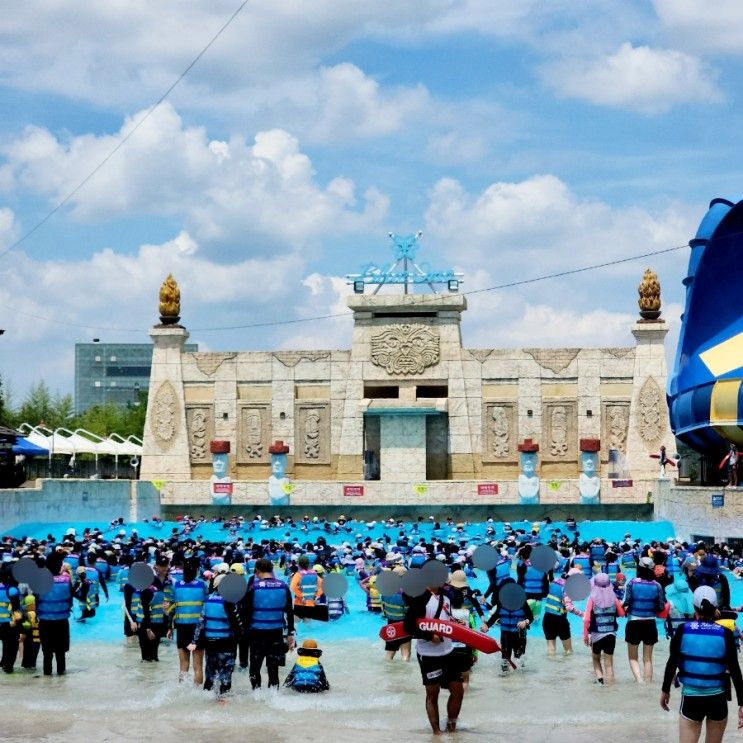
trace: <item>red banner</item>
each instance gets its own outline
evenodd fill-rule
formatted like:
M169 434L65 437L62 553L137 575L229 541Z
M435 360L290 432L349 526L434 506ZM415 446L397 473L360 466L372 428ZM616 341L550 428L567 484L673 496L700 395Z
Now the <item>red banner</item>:
M213 493L216 494L233 494L233 482L225 483L215 482L212 487Z
M343 485L343 495L346 496L356 497L364 495L364 485Z
M477 488L477 495L498 495L499 491L499 487L497 483L478 483Z
M613 479L612 482L612 488L626 488L633 487L633 479Z

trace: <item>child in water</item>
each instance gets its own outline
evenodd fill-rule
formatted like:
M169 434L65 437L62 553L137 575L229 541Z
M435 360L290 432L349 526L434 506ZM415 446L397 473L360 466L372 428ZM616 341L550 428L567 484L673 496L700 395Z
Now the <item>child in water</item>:
M319 660L322 653L315 640L307 639L297 651L298 658L285 680L284 685L301 693L315 693L326 691L330 689L323 667Z

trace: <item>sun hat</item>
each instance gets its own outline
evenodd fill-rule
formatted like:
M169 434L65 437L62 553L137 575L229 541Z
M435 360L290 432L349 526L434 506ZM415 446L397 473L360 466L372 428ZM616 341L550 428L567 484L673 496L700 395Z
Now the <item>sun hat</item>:
M466 574L463 570L454 570L450 575L448 580L448 584L453 587L459 589L463 589L468 587L468 582Z

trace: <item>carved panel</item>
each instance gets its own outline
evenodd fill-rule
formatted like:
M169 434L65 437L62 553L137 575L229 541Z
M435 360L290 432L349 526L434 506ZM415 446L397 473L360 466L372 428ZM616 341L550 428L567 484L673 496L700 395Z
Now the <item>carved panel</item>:
M238 404L238 443L236 461L241 464L262 464L270 462L270 455L267 448L270 446L271 410L269 403L250 403L248 404Z
M208 376L213 376L224 361L232 359L236 357L236 353L232 352L202 352L202 353L192 353L197 368L203 373Z
M558 374L568 368L568 367L577 356L581 349L575 348L551 349L547 348L545 349L524 349L524 352L531 356L537 364L546 369Z
M652 447L660 442L666 432L667 411L664 395L654 377L648 377L642 386L639 395L635 421L641 439L648 447Z
M272 354L280 363L289 368L294 367L302 360L313 362L320 360L326 359L330 357L330 351L288 351L284 352L276 352Z
M330 404L326 402L305 402L295 404L295 462L305 464L330 464Z
M546 402L543 407L542 427L544 444L540 448L540 455L544 461L560 461L564 462L577 459L577 405L575 401Z
M210 442L214 437L214 424L213 407L209 405L201 405L197 406L186 406L186 421L188 436L190 461L194 464L211 463L211 457L209 446Z
M602 447L607 457L609 449L616 449L625 455L627 449L627 440L630 412L630 401L604 401L602 405Z
M482 435L483 447L482 458L484 462L501 462L514 461L518 460L517 446L516 406L513 401L504 402L496 401L483 402L482 425Z
M626 357L635 351L635 347L617 347L615 348L607 348L601 349L603 353L605 353L619 359Z
M493 353L493 349L468 349L471 356L475 359L480 363L484 363L487 358Z
M160 385L155 394L150 412L150 427L158 446L161 451L169 451L179 432L178 399L175 389L170 381L165 381Z
M439 362L440 342L438 331L421 324L401 324L392 326L371 336L371 362L385 369L388 374L420 374L428 367L435 365Z

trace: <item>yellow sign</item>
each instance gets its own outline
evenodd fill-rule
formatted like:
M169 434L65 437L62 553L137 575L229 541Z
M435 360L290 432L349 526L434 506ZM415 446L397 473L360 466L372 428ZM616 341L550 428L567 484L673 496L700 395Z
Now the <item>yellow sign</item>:
M555 480L553 480L548 482L548 486L551 491L555 491L559 490L563 482Z
M288 495L289 495L294 492L295 488L295 485L291 483L286 483L281 486L284 493Z
M152 483L158 491L161 491L166 482L165 480L151 480Z
M428 491L428 486L425 484L417 484L413 486L413 488L416 494L423 495Z

